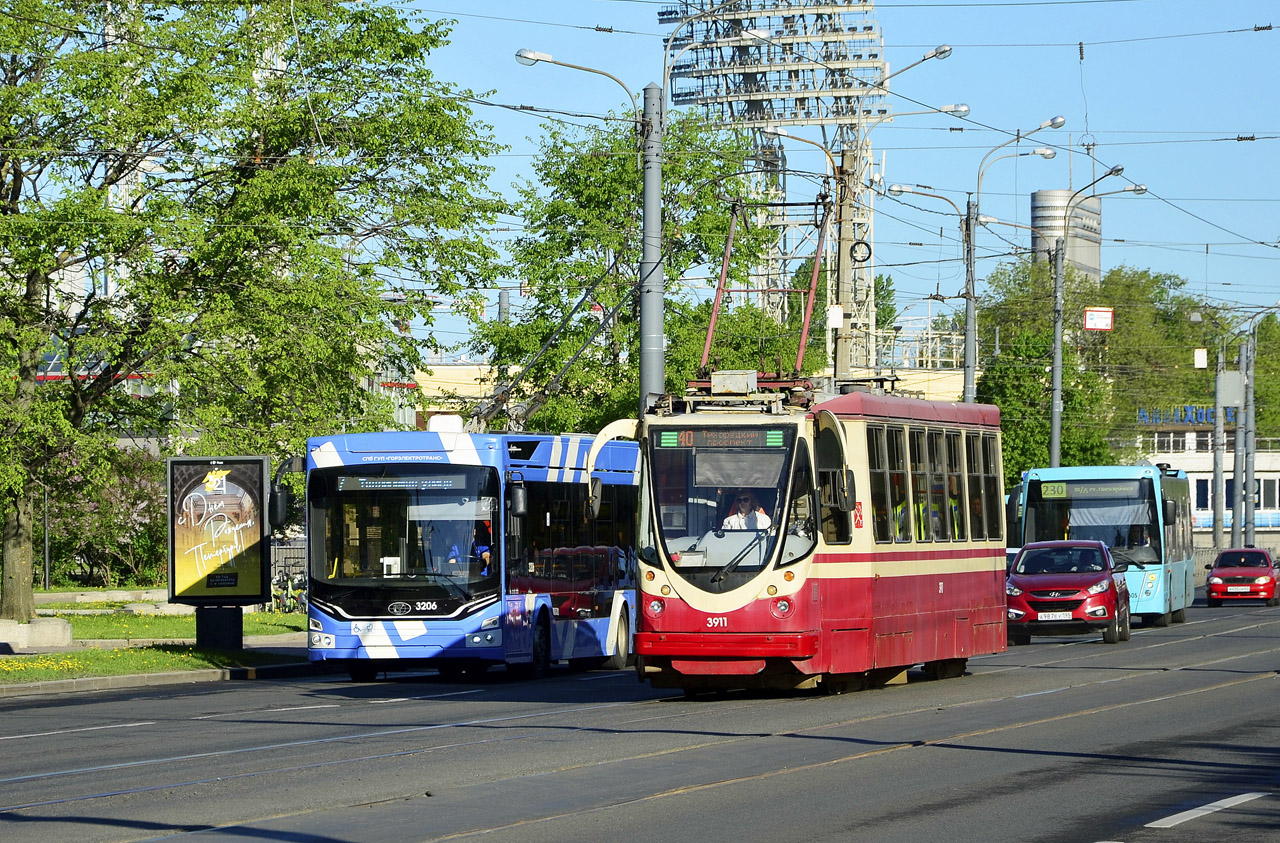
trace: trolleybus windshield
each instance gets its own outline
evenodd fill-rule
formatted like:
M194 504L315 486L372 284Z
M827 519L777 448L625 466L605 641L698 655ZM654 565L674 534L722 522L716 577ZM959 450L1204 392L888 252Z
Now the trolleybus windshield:
M1023 515L1027 542L1064 539L1084 539L1104 542L1113 549L1113 555L1132 563L1156 562L1160 557L1161 532L1157 519L1153 482L1149 479L1028 481L1026 510Z
M686 576L709 573L752 575L767 566L777 544L795 440L795 429L784 425L685 427L652 427L650 445L653 505L657 513L662 546L672 566Z
M451 465L419 466L376 465L365 468L352 466L312 471L310 482L311 573L315 586L352 590L413 589L421 598L448 602L464 602L499 590L499 561L494 532L497 525L498 476L495 468Z

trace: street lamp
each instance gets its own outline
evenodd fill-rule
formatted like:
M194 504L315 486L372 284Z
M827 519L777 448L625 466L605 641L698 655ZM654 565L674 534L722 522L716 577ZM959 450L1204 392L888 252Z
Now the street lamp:
M661 197L664 89L650 82L643 90L643 118L637 115L636 124L643 137L641 156L642 180L642 251L639 272L639 416L643 416L649 406L651 395L657 397L665 393L664 350L664 275L661 246L662 234L662 201ZM546 54L522 49L516 53L516 60L526 66L544 62L602 75L614 80L626 90L634 108L635 100L629 88L613 75L598 69L556 61Z
M1012 143L1017 142L1046 128L1060 129L1065 123L1065 117L1059 115L1046 120L1030 131L1017 133L1009 140L990 149L980 161L975 195L969 197L964 215L966 236L965 251L965 267L966 271L965 294L964 390L963 403L974 403L976 393L976 273L974 241L973 233L980 210L978 202L982 179L990 156ZM1030 154L1041 154L1038 150Z
M627 95L628 101L632 109L637 129L641 126L640 118L635 96L629 87L617 77L612 74L600 69L555 60L550 54L530 49L521 49L516 51L515 56L516 61L525 66L532 66L539 63L545 63L604 76L612 80L624 89Z
M1255 481L1255 458L1256 454L1255 423L1256 406L1255 401L1255 365L1257 345L1257 326L1260 318L1280 308L1280 300L1276 304L1257 311L1247 320L1247 352L1243 367L1245 371L1244 447L1245 457L1244 484L1236 493L1243 496L1244 504L1243 524L1245 546L1255 546L1255 512L1256 504ZM1241 485L1237 479L1237 486Z
M1115 165L1105 173L1072 194L1064 207L1062 231L1055 243L1054 260L1053 351L1050 445L1050 467L1059 467L1061 451L1061 428L1063 404L1062 393L1062 356L1064 265L1070 212L1072 205L1080 195L1107 177L1118 176L1123 173L1123 166ZM1140 195L1146 192L1146 185L1131 185L1123 189L1096 195L1092 198L1129 192Z

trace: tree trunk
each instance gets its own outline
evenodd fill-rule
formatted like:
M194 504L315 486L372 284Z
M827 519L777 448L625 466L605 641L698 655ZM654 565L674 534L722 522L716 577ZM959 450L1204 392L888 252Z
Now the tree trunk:
M3 590L0 594L0 619L15 620L24 624L36 616L33 591L32 545L33 539L33 507L29 497L23 493L16 501L9 501L3 512Z

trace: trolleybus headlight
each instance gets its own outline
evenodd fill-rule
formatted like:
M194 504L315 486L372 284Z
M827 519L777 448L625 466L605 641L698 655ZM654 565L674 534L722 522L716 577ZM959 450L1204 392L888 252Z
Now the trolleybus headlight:
M1012 584L1006 584L1006 594L1009 596L1018 596L1023 594L1023 590Z
M646 610L649 615L653 617L656 617L662 614L665 608L665 604L664 601L658 598L652 598L646 606Z
M1217 576L1212 576L1208 578L1208 584L1215 584L1219 585L1223 583L1222 578Z
M1091 594L1101 594L1107 592L1110 586L1110 580L1102 580L1088 587L1087 592Z

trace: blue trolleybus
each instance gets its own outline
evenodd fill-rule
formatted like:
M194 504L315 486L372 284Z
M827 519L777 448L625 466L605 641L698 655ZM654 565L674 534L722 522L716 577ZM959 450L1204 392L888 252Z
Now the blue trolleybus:
M583 466L594 438L586 435L468 434L459 429L338 435L309 439L307 461L307 545L309 580L309 659L344 663L354 681L373 681L381 671L427 665L450 677L506 663L538 676L556 659L621 668L628 660L634 613L634 531L638 486L638 446L632 442L611 442L604 447L587 484Z
M1185 620L1187 607L1194 601L1194 567L1189 483L1185 472L1162 465L1141 464L1133 466L1095 466L1028 470L1018 493L1021 497L1022 543L1064 539L1086 539L1106 542L1115 558L1128 563L1126 581L1129 589L1131 616L1147 625L1162 626Z

